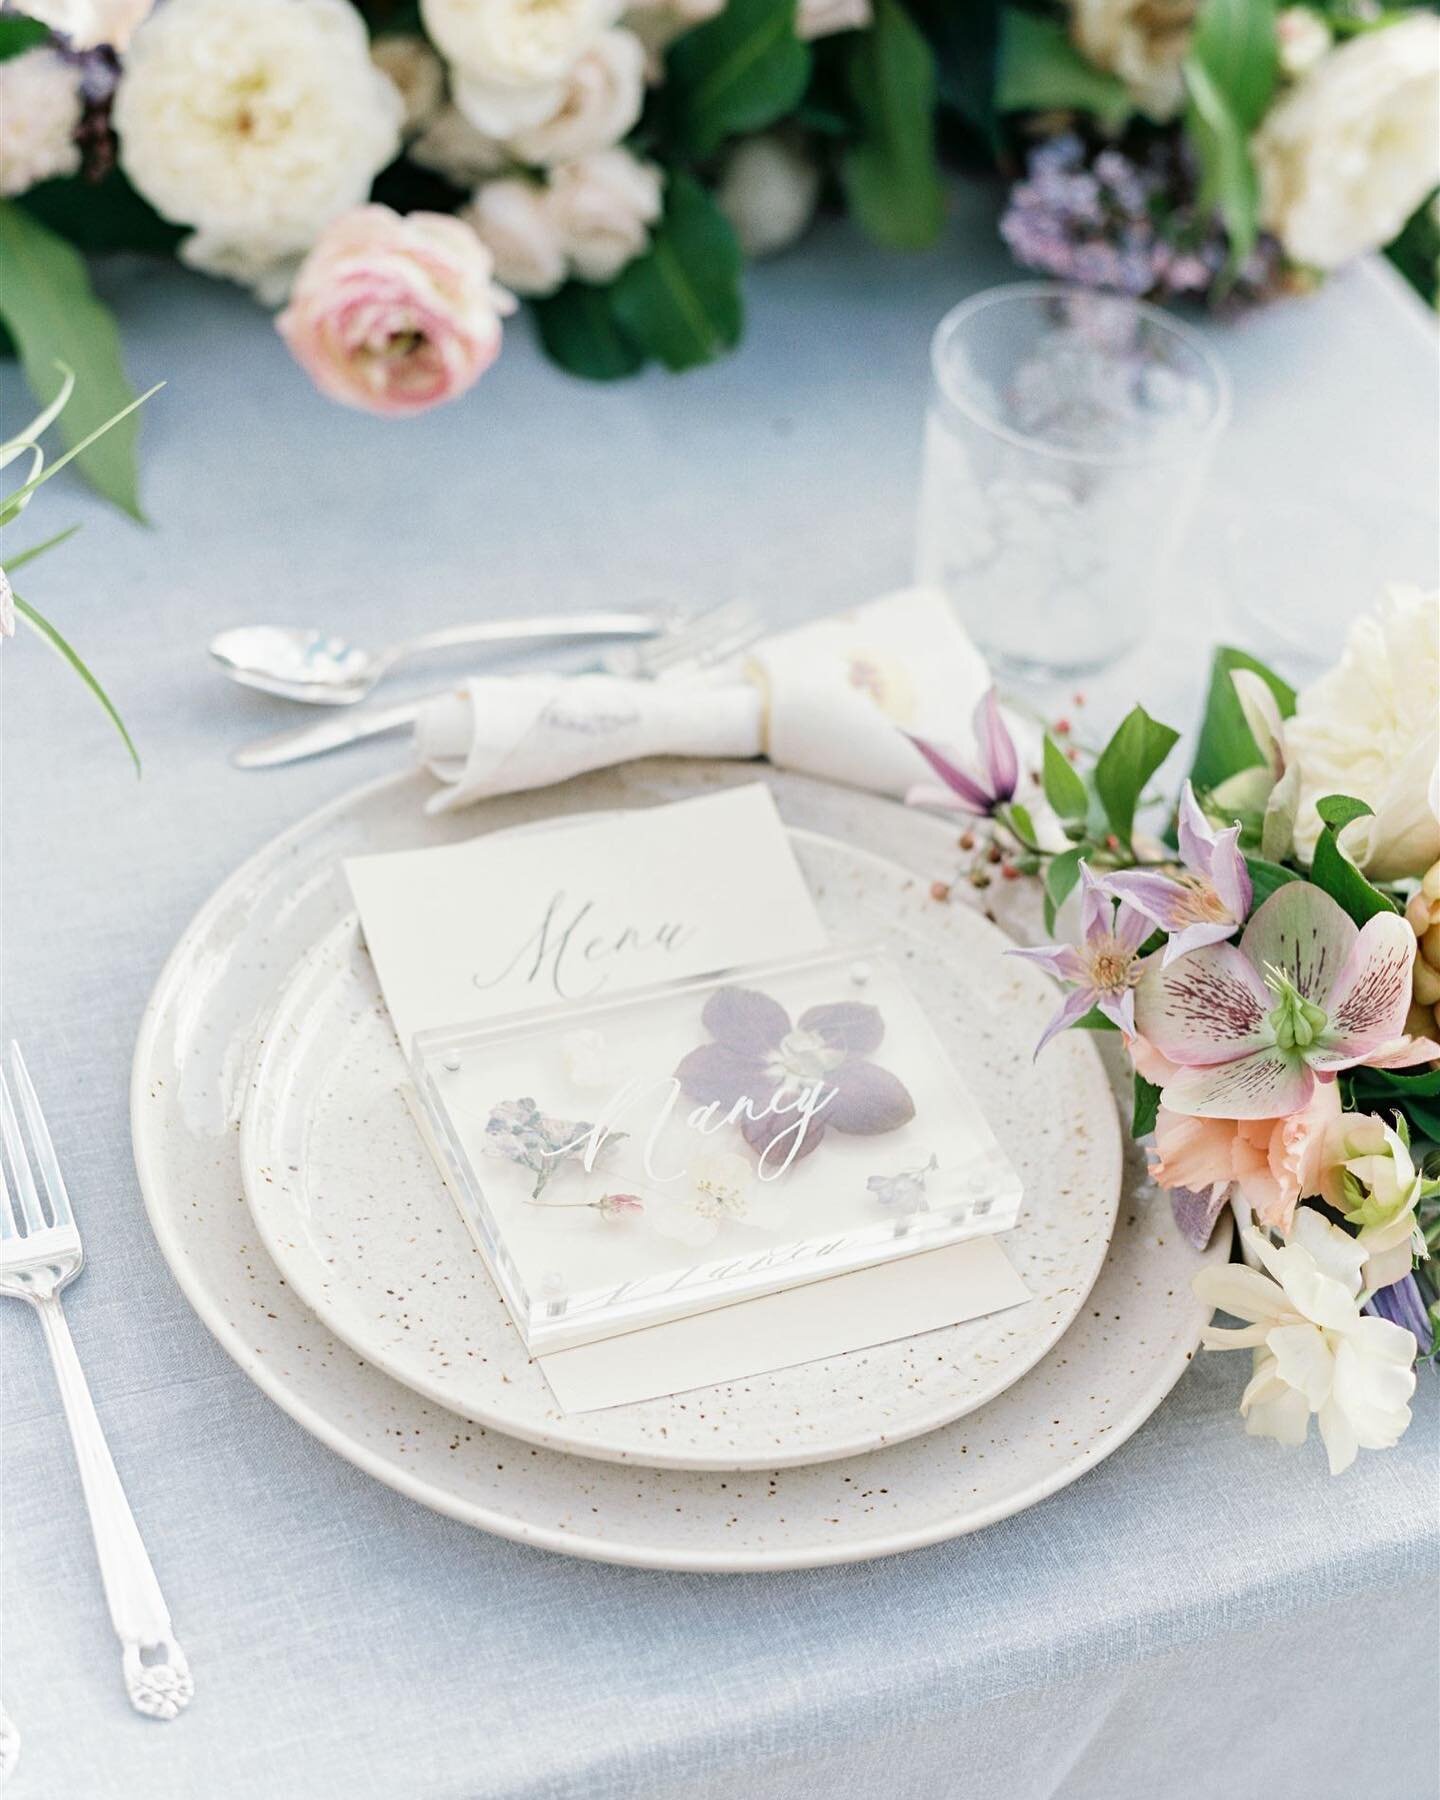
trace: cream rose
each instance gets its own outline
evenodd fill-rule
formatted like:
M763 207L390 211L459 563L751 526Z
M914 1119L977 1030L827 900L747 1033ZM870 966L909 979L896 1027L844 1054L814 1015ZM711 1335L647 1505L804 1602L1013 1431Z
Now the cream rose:
M1347 826L1340 840L1348 855L1372 878L1384 881L1420 876L1440 855L1440 824L1430 804L1430 788L1440 756L1440 595L1396 587L1378 611L1356 621L1339 663L1299 695L1295 715L1284 723L1285 760L1298 764L1300 792L1294 830L1296 848L1308 861L1323 828L1315 802L1336 793L1368 802L1374 813Z
M415 413L454 398L472 386L500 352L503 314L514 309L514 300L492 283L492 257L465 222L447 215L419 212L403 217L381 205L356 208L327 227L300 270L289 307L277 320L278 331L323 393L345 404L389 416Z
M801 235L813 216L819 191L820 171L815 159L799 144L775 133L747 138L737 145L726 162L715 198L734 229L746 256L762 257L785 249Z
M621 8L617 0L500 0L421 0L421 15L428 35L450 61L477 81L522 88L561 81L602 30L617 21Z
M80 50L107 45L119 50L125 49L135 31L152 10L154 0L25 0L20 10L65 37L73 48Z
M662 178L657 166L643 162L624 149L614 147L559 166L551 175L550 210L573 270L587 280L601 284L611 280L648 246L648 226L660 218Z
M1177 114L1184 100L1182 66L1200 0L1069 0L1070 37L1086 59L1119 77L1139 107L1154 120L1165 120Z
M552 217L547 191L540 184L521 177L508 177L483 183L462 215L494 257L496 277L508 288L528 297L551 294L564 282L567 272L566 256L560 233Z
M210 256L260 245L271 257L303 252L327 223L367 196L373 178L399 151L402 101L393 83L372 65L364 24L346 0L168 0L137 33L116 92L113 114L124 170L136 187L165 218L197 229Z
M1261 184L1261 223L1276 234L1294 261L1328 270L1391 240L1440 179L1440 18L1417 12L1392 25L1363 33L1328 53L1270 109L1251 144Z
M55 51L41 46L0 62L0 196L20 195L41 181L77 173L82 156L74 137L83 113L77 70Z
M401 97L403 108L402 127L407 137L420 132L437 117L445 101L445 74L443 64L425 40L416 34L385 34L372 41L371 54L373 63L395 86Z
M553 114L538 124L510 134L509 145L516 157L525 163L548 166L612 146L626 136L640 116L644 97L645 51L639 39L630 31L615 29L605 31L579 59L565 80L561 102Z
M871 24L873 16L870 0L798 0L796 16L796 35L803 40L814 40L843 31L866 28Z
M1328 52L1333 42L1333 34L1326 20L1308 6L1298 5L1284 8L1276 18L1276 44L1280 68L1285 75L1293 79L1307 72Z
M478 76L457 66L451 69L451 95L456 107L475 129L503 141L514 133L542 123L554 116L564 103L566 89L563 78L550 82L519 86Z
M503 141L479 131L454 105L443 107L435 118L408 147L408 157L420 166L433 170L461 188L473 187L478 181L505 168L511 159Z

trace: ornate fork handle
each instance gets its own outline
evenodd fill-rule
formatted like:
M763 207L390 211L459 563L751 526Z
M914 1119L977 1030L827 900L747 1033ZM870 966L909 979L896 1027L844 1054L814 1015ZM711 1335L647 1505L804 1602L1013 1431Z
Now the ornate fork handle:
M173 1636L167 1608L112 1459L57 1293L30 1295L42 1323L73 1442L110 1616L123 1648L122 1665L128 1696L138 1712L160 1719L173 1719L191 1700L195 1688L185 1655Z

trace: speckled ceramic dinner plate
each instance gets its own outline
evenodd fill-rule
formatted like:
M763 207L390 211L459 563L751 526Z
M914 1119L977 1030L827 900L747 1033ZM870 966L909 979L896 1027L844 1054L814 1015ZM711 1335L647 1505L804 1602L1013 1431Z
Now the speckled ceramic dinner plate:
M142 1024L133 1070L132 1119L139 1175L160 1249L205 1324L267 1394L340 1455L432 1508L507 1537L571 1554L650 1567L727 1570L797 1567L863 1559L958 1535L1022 1508L1074 1479L1126 1438L1158 1404L1192 1355L1206 1313L1188 1290L1200 1259L1169 1226L1168 1212L1130 1171L1101 1277L1057 1350L1002 1395L959 1423L855 1457L770 1472L663 1470L569 1456L471 1422L408 1389L353 1352L303 1303L262 1249L241 1192L237 1133L249 1073L280 983L349 908L339 860L367 851L424 845L573 812L652 803L753 777L752 769L668 762L637 765L439 821L422 815L423 779L410 775L365 788L306 820L251 858L198 913L163 971ZM947 867L949 834L943 825L885 802L793 777L770 777L789 822L850 842L929 876Z
M889 860L815 833L791 829L795 851L832 941L872 941L881 925L963 1077L993 1125L1026 1186L1021 1222L1002 1241L1032 1298L1022 1305L921 1336L656 1400L573 1415L562 1412L522 1341L425 1150L400 1093L408 1073L353 915L342 919L300 963L270 1016L243 1118L241 1176L261 1240L298 1296L348 1345L425 1398L511 1435L571 1453L678 1468L770 1468L858 1454L947 1424L1002 1392L1058 1342L1096 1279L1111 1235L1120 1184L1120 1139L1113 1101L1092 1039L1072 1034L1036 1065L1032 1048L1054 1004L1052 984L1034 968L1003 955L1009 941L975 911L934 901L928 883Z

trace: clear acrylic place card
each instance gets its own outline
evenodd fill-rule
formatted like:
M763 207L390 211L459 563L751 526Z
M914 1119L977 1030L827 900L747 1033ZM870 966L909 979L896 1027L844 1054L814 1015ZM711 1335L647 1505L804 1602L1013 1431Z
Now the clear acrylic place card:
M1014 1225L1022 1195L1017 1177L886 951L834 951L648 989L614 1001L416 1034L412 1059L417 1090L448 1181L532 1354L578 1344Z

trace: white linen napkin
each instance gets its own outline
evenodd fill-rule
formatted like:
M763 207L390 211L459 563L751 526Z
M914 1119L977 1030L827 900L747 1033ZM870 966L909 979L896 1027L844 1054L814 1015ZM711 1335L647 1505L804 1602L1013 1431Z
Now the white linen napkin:
M448 811L497 795L556 783L580 773L656 754L727 758L766 756L777 766L896 796L930 775L904 731L964 744L974 706L991 682L985 662L938 590L914 587L768 638L756 646L742 669L696 682L635 681L601 675L477 676L425 709L415 727L416 754L443 787L426 803L428 812Z

